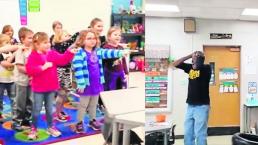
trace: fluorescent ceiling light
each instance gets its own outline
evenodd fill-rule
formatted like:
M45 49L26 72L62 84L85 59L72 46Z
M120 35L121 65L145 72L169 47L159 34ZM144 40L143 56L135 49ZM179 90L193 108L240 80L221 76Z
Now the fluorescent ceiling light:
M254 16L258 16L258 9L245 8L242 13L241 15L247 15Z
M146 4L145 9L147 11L156 11L171 12L179 12L179 8L175 5L171 5L159 4Z

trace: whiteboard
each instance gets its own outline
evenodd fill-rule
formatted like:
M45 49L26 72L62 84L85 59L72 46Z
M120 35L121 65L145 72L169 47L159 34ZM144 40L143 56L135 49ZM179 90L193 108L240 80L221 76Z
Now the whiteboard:
M0 0L0 30L2 33L2 29L4 25L11 25L13 27L14 31L14 36L17 40L18 36L18 31L21 26L20 23L20 17L19 4L19 0Z

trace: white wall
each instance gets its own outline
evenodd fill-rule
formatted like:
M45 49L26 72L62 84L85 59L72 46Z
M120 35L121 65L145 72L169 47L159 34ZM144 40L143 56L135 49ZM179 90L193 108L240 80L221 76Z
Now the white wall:
M40 12L32 13L28 12L28 27L32 29L34 32L41 31L47 32L48 34L52 34L52 21L58 20L62 22L64 29L71 33L79 31L88 27L90 22L93 18L97 17L103 20L104 24L104 33L105 35L110 25L111 15L111 0L72 0L74 1L66 0L40 0ZM0 0L0 28L1 30L3 25L8 24L13 25L15 30L15 34L17 37L17 32L20 27L19 13L19 9L18 0Z
M2 29L4 25L10 24L14 28L14 32L16 32L19 30L20 26L20 20L19 5L19 1L17 0L0 0L0 34L2 31ZM18 38L17 33L15 33L15 36L13 37Z
M179 58L187 55L194 51L199 50L203 50L203 45L241 45L241 86L240 90L241 100L241 119L242 117L242 107L247 93L248 85L248 81L257 81L258 77L257 73L253 75L244 74L246 67L245 63L247 56L254 56L254 61L257 67L258 63L257 59L258 55L258 22L239 21L223 20L219 20L197 19L197 32L193 34L185 33L184 30L184 20L181 18L169 18L147 17L146 20L146 43L151 44L169 44L173 47L171 53L175 58ZM173 84L171 88L173 96L172 97L173 104L171 112L167 113L169 117L168 118L173 120L177 124L176 131L176 135L183 135L183 130L184 116L186 108L187 85L188 85L187 75L180 70L173 70ZM231 40L209 40L209 33L232 33L233 36ZM155 114L146 114L146 120L153 120ZM242 125L242 118L241 123Z

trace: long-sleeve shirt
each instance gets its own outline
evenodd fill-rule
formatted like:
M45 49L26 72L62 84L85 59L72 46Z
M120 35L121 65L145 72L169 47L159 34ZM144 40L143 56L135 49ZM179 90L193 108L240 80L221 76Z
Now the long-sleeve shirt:
M62 54L65 53L66 50L75 42L77 37L79 34L79 32L76 33L69 39L65 41L58 43L54 43L52 42L53 40L54 35L51 36L50 40L51 44L51 48ZM60 66L58 67L63 67L68 68L66 67L70 68L71 66L70 62L69 64L64 66Z
M126 60L123 56L121 63L117 65L113 65L116 60L118 60L118 58L107 59L103 60L103 61L105 68L112 72L117 72L124 71L126 75L127 73L128 75L127 63L126 65ZM121 45L120 47L119 45L116 47L113 46L109 44L106 44L102 47L105 49L116 49L121 50L123 49Z
M38 51L33 50L29 56L27 61L26 68L27 73L31 78L31 83L32 91L35 92L47 92L54 91L59 89L59 84L57 74L57 66L63 66L69 63L73 58L74 54L69 51L67 51L63 54L59 54L59 53L53 50L49 50L49 51L43 54L36 52ZM53 66L45 70L42 70L42 66L47 62L52 62Z
M89 73L87 61L84 61L88 59L87 57L87 53L85 52L84 48L80 48L78 52L76 53L72 62L72 66L75 73L75 75L77 86L78 88L82 88L83 89L87 87L85 86L90 86L90 82L89 77L90 79ZM95 50L98 58L100 81L101 84L105 83L104 74L102 63L102 59L123 57L122 56L122 50L104 49L100 48L96 48Z

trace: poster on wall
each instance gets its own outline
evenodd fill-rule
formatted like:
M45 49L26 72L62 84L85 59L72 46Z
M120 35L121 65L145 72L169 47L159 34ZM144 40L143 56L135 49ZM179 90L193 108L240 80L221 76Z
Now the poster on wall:
M27 25L27 0L19 0L19 4L20 14L20 21L21 25Z
M170 76L168 73L168 68L169 64L168 59L170 55L170 46L168 45L146 45L145 57L145 108L150 109L152 109L152 111L163 110L169 110L171 106L171 100L169 90L169 82Z
M248 94L257 94L257 83L255 82L248 82Z
M239 78L238 69L236 68L220 68L219 71L219 79L220 83L219 92L222 93L238 93L239 91L238 86L239 88L238 83L238 76Z
M166 108L167 106L167 90L168 80L167 71L168 63L167 59L161 59L150 58L146 59L146 66L147 64L145 71L145 84L146 104L146 108Z
M142 10L143 0L112 0L112 13L120 14L123 13L129 13L130 10L131 12L132 8L134 12L137 13L142 13Z
M28 0L28 8L29 12L40 12L40 0Z

